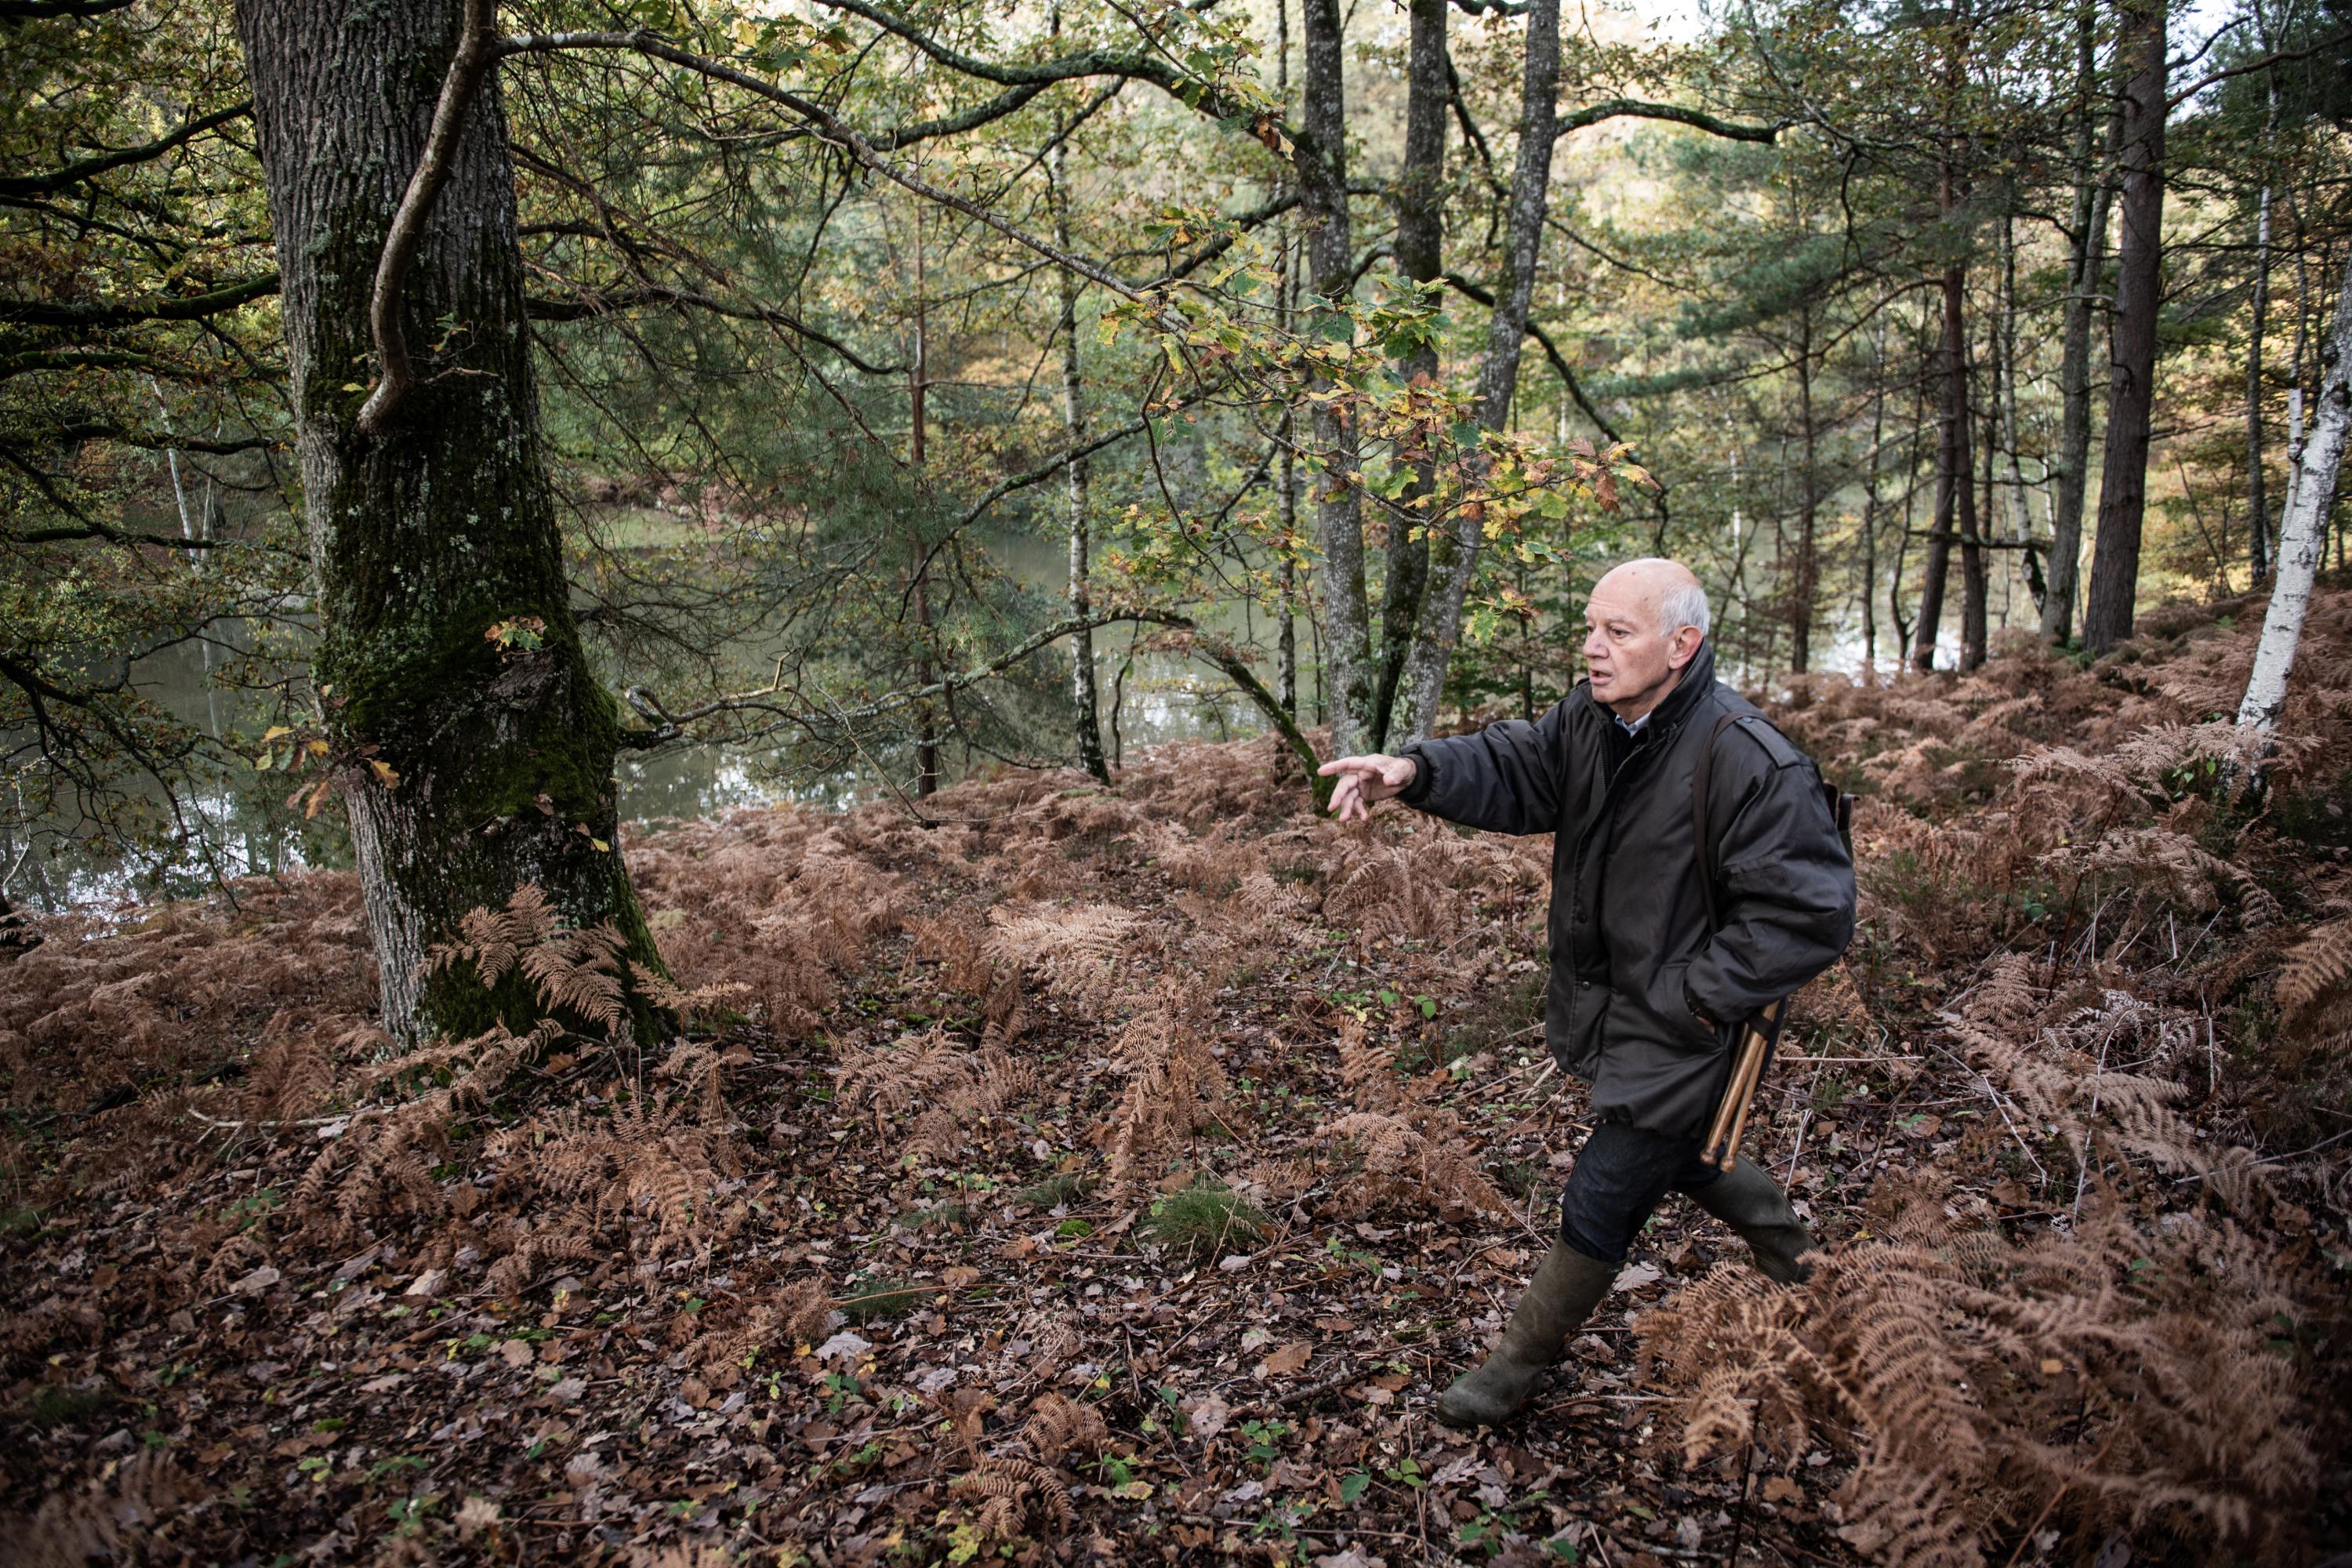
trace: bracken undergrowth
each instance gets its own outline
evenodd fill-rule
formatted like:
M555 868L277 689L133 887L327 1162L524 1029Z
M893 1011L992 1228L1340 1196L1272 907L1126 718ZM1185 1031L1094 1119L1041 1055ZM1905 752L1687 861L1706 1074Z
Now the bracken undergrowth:
M1723 1231L1673 1199L1525 1422L1476 1437L1433 1426L1428 1398L1489 1343L1548 1234L1585 1111L1516 1011L1540 973L1548 845L1461 834L1393 809L1359 828L1313 819L1288 761L1265 741L1145 752L1107 790L1075 773L1004 773L940 794L929 827L893 807L751 810L632 838L627 857L672 980L627 964L609 932L569 930L531 888L474 918L435 963L539 988L540 1026L403 1051L371 1016L375 978L350 875L239 884L233 900L37 922L38 943L0 962L0 1508L15 1560L726 1563L1738 1561L1899 1563L2302 1562L2345 1546L2342 1304L2352 1263L2352 879L2343 827L2352 708L2352 594L2321 593L2275 752L2225 721L2250 660L2260 602L2155 611L2126 650L2091 666L2021 643L1970 679L1808 679L1769 696L1777 719L1858 793L1863 929L1847 961L1803 994L1748 1148L1791 1188L1826 1247L1807 1286L1766 1282ZM677 1039L637 1038L630 1017L676 1019Z

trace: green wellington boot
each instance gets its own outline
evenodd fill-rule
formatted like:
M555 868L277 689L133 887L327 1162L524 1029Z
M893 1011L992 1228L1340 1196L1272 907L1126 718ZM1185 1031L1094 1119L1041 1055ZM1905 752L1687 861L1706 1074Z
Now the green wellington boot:
M1812 1270L1801 1256L1814 1248L1814 1242L1782 1190L1756 1164L1741 1157L1731 1170L1712 1183L1689 1190L1689 1195L1706 1212L1730 1227L1750 1244L1757 1267L1769 1278L1784 1284L1801 1283Z
M1442 1421L1456 1426L1498 1426L1524 1407L1540 1373L1559 1358L1566 1337L1582 1324L1609 1289L1621 1266L1591 1258L1557 1242L1539 1266L1520 1300L1500 1343L1480 1367L1456 1380L1436 1401L1435 1413Z

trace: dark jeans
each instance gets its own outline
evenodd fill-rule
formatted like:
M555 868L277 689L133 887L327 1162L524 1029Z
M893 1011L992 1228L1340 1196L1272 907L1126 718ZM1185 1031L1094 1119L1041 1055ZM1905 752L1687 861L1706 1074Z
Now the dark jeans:
M1697 1141L1666 1136L1619 1123L1602 1122L1589 1135L1571 1169L1563 1197L1561 1240L1571 1248L1599 1261L1622 1262L1653 1211L1669 1190L1687 1192L1719 1180L1723 1173L1699 1161Z

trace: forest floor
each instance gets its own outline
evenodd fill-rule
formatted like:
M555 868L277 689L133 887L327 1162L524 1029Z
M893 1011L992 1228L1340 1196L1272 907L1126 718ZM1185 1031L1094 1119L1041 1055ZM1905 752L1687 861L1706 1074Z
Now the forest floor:
M374 979L352 876L310 874L113 924L59 918L0 967L0 1507L10 1561L882 1563L1069 1561L1309 1563L2311 1562L2352 1542L2342 1453L2352 826L2346 815L2352 593L2315 606L2279 786L2256 811L2235 800L2228 710L2250 657L2258 603L2158 613L2130 649L2093 668L2013 648L1972 679L1808 682L1777 716L1856 789L1864 927L1845 963L1806 993L1746 1148L1788 1184L1828 1250L1808 1288L1763 1283L1734 1238L1674 1197L1529 1415L1506 1431L1463 1435L1433 1424L1431 1397L1483 1352L1545 1247L1584 1112L1539 1042L1548 841L1465 836L1393 807L1354 828L1318 820L1269 742L1173 746L1134 760L1113 789L1073 774L1011 775L946 791L924 828L896 808L748 811L634 837L630 867L694 1018L688 1046L656 1054L549 1026L403 1057L368 1022ZM602 950L521 907L479 921L461 963L528 967L575 1026L613 984Z

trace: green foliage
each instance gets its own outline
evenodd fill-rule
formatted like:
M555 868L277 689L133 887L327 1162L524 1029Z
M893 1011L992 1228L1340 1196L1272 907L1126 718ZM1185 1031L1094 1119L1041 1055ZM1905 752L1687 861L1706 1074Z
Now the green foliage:
M1222 1183L1203 1179L1190 1186L1156 1199L1138 1229L1154 1241L1186 1258L1201 1260L1257 1243L1267 1234L1268 1215Z
M851 1279L838 1305L845 1319L854 1325L898 1319L927 1304L933 1298L933 1291L901 1279L881 1276L863 1276Z

